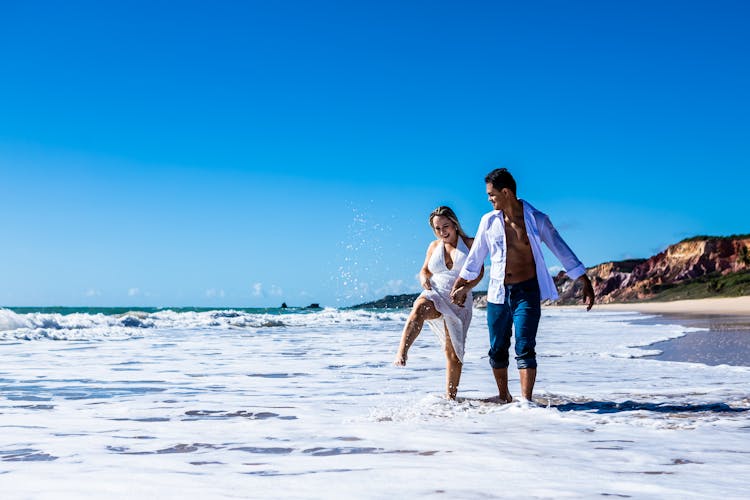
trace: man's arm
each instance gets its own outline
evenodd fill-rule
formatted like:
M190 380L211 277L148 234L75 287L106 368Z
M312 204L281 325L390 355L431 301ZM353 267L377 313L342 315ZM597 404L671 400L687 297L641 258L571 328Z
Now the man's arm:
M462 306L464 305L469 292L482 280L484 273L484 268L482 268L478 277L473 280L469 281L459 277L454 284L453 288L450 295L452 303Z
M489 246L486 236L486 221L484 217L480 222L477 232L472 244L467 258L451 291L451 301L456 304L463 306L469 290L482 280L484 269L484 261L489 251Z
M483 265L477 278L468 282L464 285L470 289L472 289L479 284L479 282L483 279L484 273L484 267Z
M537 225L539 229L541 239L550 249L562 264L570 278L581 283L583 299L587 306L587 310L591 309L594 303L595 295L591 282L585 272L585 267L562 238L556 229L552 224L548 216L539 212L542 216L537 218Z

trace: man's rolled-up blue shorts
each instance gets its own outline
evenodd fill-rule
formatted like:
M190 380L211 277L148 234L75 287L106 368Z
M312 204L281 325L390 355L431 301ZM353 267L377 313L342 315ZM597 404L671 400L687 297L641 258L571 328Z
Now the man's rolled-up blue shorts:
M507 368L509 364L509 352L512 330L515 325L515 348L517 367L520 369L537 367L535 347L536 343L536 335L541 314L540 291L536 277L517 284L505 285L505 300L504 304L487 303L487 318L490 340L489 361L492 368Z

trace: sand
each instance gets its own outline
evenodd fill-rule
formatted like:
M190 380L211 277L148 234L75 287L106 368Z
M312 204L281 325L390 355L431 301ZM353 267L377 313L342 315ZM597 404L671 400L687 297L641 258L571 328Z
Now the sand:
M692 332L682 337L656 343L649 346L661 352L652 359L664 361L690 362L717 365L750 366L750 296L728 298L718 298L664 302L649 302L618 304L595 304L593 311L632 311L658 316L654 318L646 318L643 322L661 323L665 320L686 326L699 328L701 331ZM562 308L577 307L583 306L562 306Z
M741 297L689 300L665 302L651 302L620 304L596 304L594 307L600 310L633 311L648 313L664 314L715 315L750 316L750 295Z
M660 350L660 354L652 357L657 360L666 361L693 362L714 365L750 366L750 296L732 298L723 298L657 302L595 305L595 310L606 311L635 311L647 314L655 314L662 319L649 320L657 323L665 319L687 326L703 329L703 331L692 332L682 337L652 344L650 347Z

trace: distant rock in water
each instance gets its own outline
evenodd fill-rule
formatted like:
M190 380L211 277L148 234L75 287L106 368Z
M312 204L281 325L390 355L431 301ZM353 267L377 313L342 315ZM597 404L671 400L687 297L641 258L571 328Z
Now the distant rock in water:
M598 303L631 302L645 300L671 300L695 298L750 295L750 234L741 236L719 237L700 236L687 239L670 246L664 251L647 259L634 259L616 262L608 262L586 269L594 287ZM579 302L580 286L561 272L554 279L560 293L560 304L573 304Z
M304 309L319 309L321 308L319 304L320 303L313 303L309 305Z

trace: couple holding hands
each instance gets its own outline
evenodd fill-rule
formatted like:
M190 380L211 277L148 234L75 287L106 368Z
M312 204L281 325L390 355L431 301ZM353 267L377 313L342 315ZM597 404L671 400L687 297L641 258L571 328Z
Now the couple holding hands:
M535 347L542 300L558 298L557 290L546 266L541 247L543 241L560 261L570 277L581 282L583 297L589 311L594 303L594 291L583 265L560 236L546 215L516 196L516 182L505 168L492 170L485 178L488 198L494 209L482 217L475 238L470 238L464 232L453 210L442 205L430 213L429 222L437 237L428 247L424 264L419 275L424 290L416 300L404 329L394 364L405 367L409 349L427 322L443 344L447 360L446 397L455 400L461 375L466 337L472 315L472 289L483 278L485 257L489 254L491 265L487 296L487 319L490 341L489 360L498 389L497 402L508 403L513 400L508 387L509 348L512 334L515 329L515 356L520 377L522 399L531 401L537 369Z

